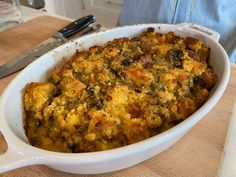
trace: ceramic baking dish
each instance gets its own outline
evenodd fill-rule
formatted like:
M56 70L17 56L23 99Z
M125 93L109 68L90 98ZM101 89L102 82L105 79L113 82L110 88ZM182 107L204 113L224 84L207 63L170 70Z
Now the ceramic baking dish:
M230 71L230 65L228 57L225 51L218 42L219 38L219 34L213 31L198 25L192 24L173 25L161 24L146 24L142 25L136 25L116 28L90 35L71 41L40 57L21 72L8 86L1 97L0 104L0 129L6 140L9 148L5 154L0 155L0 172L3 172L24 166L36 164L43 164L55 169L66 172L82 174L92 174L108 172L126 168L134 165L152 157L165 150L176 142L182 137L200 120L210 111L219 100L223 93L228 83ZM188 36L194 37L202 40L204 44L210 47L210 62L215 71L218 76L218 80L208 100L203 106L187 119L174 127L162 133L137 143L115 149L97 152L85 153L65 153L53 152L37 148L30 145L25 134L23 126L23 117L24 119L22 100L22 91L27 83L39 81L45 81L48 77L49 71L55 66L60 65L61 61L66 59L73 55L77 50L81 51L95 45L101 45L113 39L121 37L135 37L144 31L149 27L154 27L157 32L165 33L172 31L181 37Z

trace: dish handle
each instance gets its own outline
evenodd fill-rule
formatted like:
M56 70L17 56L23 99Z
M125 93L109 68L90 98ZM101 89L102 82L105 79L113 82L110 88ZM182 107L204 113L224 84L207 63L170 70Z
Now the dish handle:
M26 156L26 154L19 152L15 152L14 149L8 147L8 149L4 154L0 154L0 173L6 172L17 168L29 165L32 165L32 159Z
M217 32L206 27L193 23L179 23L181 24L177 24L177 25L191 28L202 32L205 33L210 36L215 40L218 42L220 38L220 34Z

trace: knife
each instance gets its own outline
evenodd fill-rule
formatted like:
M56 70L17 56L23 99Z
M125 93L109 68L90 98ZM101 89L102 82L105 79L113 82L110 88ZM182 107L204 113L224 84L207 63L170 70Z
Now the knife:
M7 63L1 66L0 67L0 78L2 78L19 70L25 67L33 61L35 60L42 55L59 46L67 42L69 40L65 39L67 38L78 32L82 34L79 35L81 35L88 32L93 30L93 27L89 26L90 25L96 22L94 15L88 15L77 20L64 27L58 31L48 39L39 44L35 47L29 50L25 53L22 55L18 56Z

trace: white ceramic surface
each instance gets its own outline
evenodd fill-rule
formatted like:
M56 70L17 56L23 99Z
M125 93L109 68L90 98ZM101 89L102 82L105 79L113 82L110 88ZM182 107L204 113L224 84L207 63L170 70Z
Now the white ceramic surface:
M10 83L2 95L0 102L0 129L4 136L8 144L8 149L6 153L0 156L0 172L3 172L24 166L36 164L44 164L55 169L71 173L88 174L103 173L126 168L141 162L161 152L169 147L176 142L210 111L222 95L228 83L230 71L230 66L228 57L225 51L220 45L214 35L209 35L198 30L189 28L185 25L149 24L117 28L83 37L59 47L41 57L26 68ZM158 135L134 144L111 150L88 153L76 153L78 154L52 152L37 148L30 145L25 135L22 122L23 116L22 95L22 91L26 84L30 82L41 81L47 79L49 71L63 60L71 56L77 50L84 50L93 45L101 45L110 40L121 37L130 37L137 36L149 27L154 27L158 32L165 33L173 30L177 35L184 36L190 36L195 37L203 41L203 43L211 48L210 55L211 64L218 76L218 81L209 99L200 109L187 119L174 127Z

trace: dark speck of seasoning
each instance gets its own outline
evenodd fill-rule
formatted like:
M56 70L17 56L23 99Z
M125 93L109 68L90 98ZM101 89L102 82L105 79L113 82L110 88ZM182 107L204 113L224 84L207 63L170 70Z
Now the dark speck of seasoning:
M133 90L137 93L141 93L141 90L137 89L135 89Z
M103 107L103 100L102 99L96 100L96 97L93 102L92 102L90 106L97 109L97 110L101 110Z
M152 27L149 27L147 30L147 32L154 32L156 30Z
M140 39L137 37L135 37L130 40L132 41L138 41Z
M130 55L129 52L125 51L124 50L123 55L124 57L128 57Z
M95 127L97 127L101 126L101 121L98 121L95 125Z
M201 82L201 77L199 76L195 76L193 79L193 83L196 84Z
M72 150L73 153L76 152L76 144L75 143L71 143L67 146Z
M36 146L38 143L37 138L35 137L33 137L29 139L31 145Z
M183 53L181 50L178 50L172 49L168 51L169 56L168 54L170 60L174 61L177 60L178 60L182 57Z
M172 62L174 66L179 68L180 67L182 66L182 60L183 52L181 50L175 49L170 49L167 54L168 59Z
M101 110L103 107L103 101L101 99L100 102L99 100L95 106L98 110Z
M87 91L89 95L93 95L94 93L94 87L90 84L88 84L86 88L86 92Z
M120 77L117 71L112 68L110 69L113 74L117 77Z
M160 90L161 92L165 92L165 88L164 87L160 87Z
M189 87L190 92L194 94L196 94L196 89L192 86L193 87Z
M122 61L121 60L121 65L125 66L126 67L130 66L133 62L132 59L126 59Z

